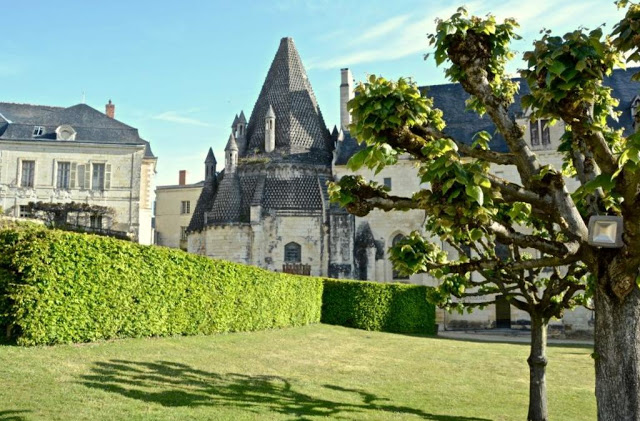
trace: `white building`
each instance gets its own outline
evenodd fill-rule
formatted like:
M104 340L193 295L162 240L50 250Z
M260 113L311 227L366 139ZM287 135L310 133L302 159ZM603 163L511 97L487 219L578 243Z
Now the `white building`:
M134 240L144 244L151 244L153 239L152 226L151 193L157 158L152 153L149 143L139 136L138 130L115 119L115 107L110 100L106 107L106 113L102 113L85 104L79 104L68 108L25 104L0 103L0 206L4 214L18 217L27 216L27 206L30 202L83 203L108 207L113 211L108 218L92 218L87 215L81 215L68 223L83 225L94 230L108 230L125 233Z

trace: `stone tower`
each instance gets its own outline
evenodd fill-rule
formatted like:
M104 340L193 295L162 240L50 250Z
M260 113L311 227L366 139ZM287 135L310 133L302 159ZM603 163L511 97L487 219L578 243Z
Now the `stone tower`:
M276 118L275 113L271 105L269 105L269 108L265 117L265 150L267 153L272 152L275 148L275 126Z
M340 100L340 130L348 130L348 127L351 122L351 116L347 106L348 101L354 97L354 93L353 78L351 71L347 68L343 68L341 71Z
M217 162L212 148L210 148L208 152L207 156L205 160L205 182L209 182L216 177L216 170Z
M233 133L231 133L227 144L225 150L225 171L227 174L234 173L236 169L237 165L238 157L238 146L235 137Z

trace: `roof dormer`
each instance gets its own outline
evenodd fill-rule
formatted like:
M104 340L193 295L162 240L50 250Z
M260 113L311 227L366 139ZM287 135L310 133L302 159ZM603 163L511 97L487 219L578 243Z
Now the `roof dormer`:
M55 131L57 140L72 141L74 141L76 137L76 132L74 128L69 125L60 125Z

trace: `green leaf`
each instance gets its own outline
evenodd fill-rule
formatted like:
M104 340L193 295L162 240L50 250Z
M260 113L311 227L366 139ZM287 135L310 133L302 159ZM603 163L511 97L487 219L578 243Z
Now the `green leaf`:
M465 193L466 191L467 196L473 199L481 206L483 205L483 199L484 199L482 190L479 186L475 185L471 185L467 184L465 188Z

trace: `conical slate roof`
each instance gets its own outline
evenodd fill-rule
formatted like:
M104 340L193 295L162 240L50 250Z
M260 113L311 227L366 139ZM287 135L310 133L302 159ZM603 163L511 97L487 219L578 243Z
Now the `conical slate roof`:
M299 154L304 154L313 150L323 155L332 151L333 147L329 134L299 55L291 38L283 38L268 73L251 115L247 131L248 139L247 152L253 152L264 153L264 119L268 111L272 105L276 118L275 130L276 152Z
M225 148L225 151L233 150L238 151L238 148L234 134L232 132L229 137L228 142Z
M238 118L237 123L241 123L246 124L247 122L246 118L243 111L242 110Z
M214 153L211 147L210 148L207 155L207 156L205 160L205 163L217 163Z

